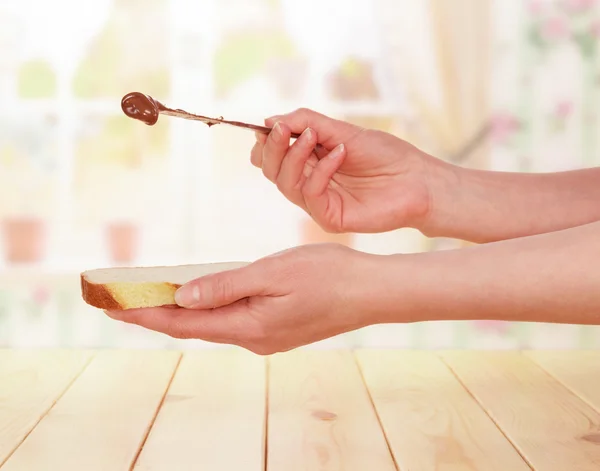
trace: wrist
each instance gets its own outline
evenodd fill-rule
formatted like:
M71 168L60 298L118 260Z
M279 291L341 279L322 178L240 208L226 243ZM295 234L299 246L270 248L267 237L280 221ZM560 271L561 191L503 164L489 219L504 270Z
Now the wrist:
M468 170L425 154L425 158L427 162L422 177L427 184L428 194L427 212L415 222L414 227L427 237L452 237L460 230L457 226L457 208L464 212L464 205L461 201L463 192L469 193L470 180Z
M443 161L437 161L429 177L430 200L428 217L418 229L427 237L444 237L464 240L477 243L484 243L511 238L511 221L519 210L520 188L515 186L511 175L494 171L463 168Z
M407 323L444 320L466 320L468 313L457 308L454 304L460 296L461 287L455 285L456 291L449 287L453 282L452 277L461 270L457 267L466 249L450 251L387 255L383 256L371 256L368 267L363 273L363 282L360 307L368 321L368 325L392 323Z
M597 183L598 173L587 171L575 171L550 174L532 174L463 168L429 157L433 161L423 172L423 180L427 182L429 194L428 212L415 228L428 237L446 237L482 243L511 239L559 230L597 221L600 213L597 202L599 192Z
M414 276L421 269L418 262L419 256L428 254L390 255L377 255L358 252L359 260L353 265L350 302L355 313L358 317L357 323L362 327L378 324L393 323L405 323L426 320L422 318L423 312L420 306L420 297L419 290L415 289Z
M453 250L389 256L380 265L381 272L385 273L373 286L371 311L379 323L388 323L488 319L504 321L514 321L598 324L597 307L600 303L596 287L600 276L590 269L589 257L599 246L600 222L560 231Z

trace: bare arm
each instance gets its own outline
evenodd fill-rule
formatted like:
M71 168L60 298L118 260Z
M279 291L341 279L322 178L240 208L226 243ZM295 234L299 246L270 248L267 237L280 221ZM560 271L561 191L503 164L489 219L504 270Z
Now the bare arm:
M370 296L363 308L370 310L371 323L381 323L436 320L465 320L480 319L579 324L600 324L600 222L561 231L482 245L457 250L379 257L370 270Z
M499 172L444 167L442 175L432 186L431 218L422 229L423 233L432 237L450 237L480 243L484 243L550 232L582 225L600 220L600 168L539 174Z

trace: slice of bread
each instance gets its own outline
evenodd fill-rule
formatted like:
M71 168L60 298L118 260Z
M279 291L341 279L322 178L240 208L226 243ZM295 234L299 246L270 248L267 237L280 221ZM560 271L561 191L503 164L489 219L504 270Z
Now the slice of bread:
M82 296L84 301L91 306L106 310L125 310L129 309L168 306L176 305L174 295L178 288L191 280L213 273L239 268L249 264L246 262L225 262L204 264L169 266L103 268L86 271L80 274Z

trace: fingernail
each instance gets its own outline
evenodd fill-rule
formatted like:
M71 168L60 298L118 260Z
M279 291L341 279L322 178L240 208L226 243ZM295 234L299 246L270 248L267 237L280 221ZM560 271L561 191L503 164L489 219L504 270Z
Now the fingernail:
M308 128L302 133L301 137L303 142L305 143L309 143L312 139L314 134L311 128Z
M279 142L283 134L282 130L280 125L278 121L273 127L272 133L271 134L272 138L275 142Z
M346 146L342 143L332 150L328 156L329 159L336 159L342 156L344 152Z
M200 301L200 288L196 285L191 286L183 286L176 291L174 297L177 304L182 307L190 307L196 304Z

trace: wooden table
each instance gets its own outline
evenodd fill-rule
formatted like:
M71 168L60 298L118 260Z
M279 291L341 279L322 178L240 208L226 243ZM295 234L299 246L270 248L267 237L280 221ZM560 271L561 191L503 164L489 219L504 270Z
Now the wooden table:
M423 352L371 350L348 351L300 350L263 359L240 349L190 351L0 351L0 471L119 471L123 470L170 471L204 470L209 471L324 471L487 471L583 471L600 469L600 352Z

